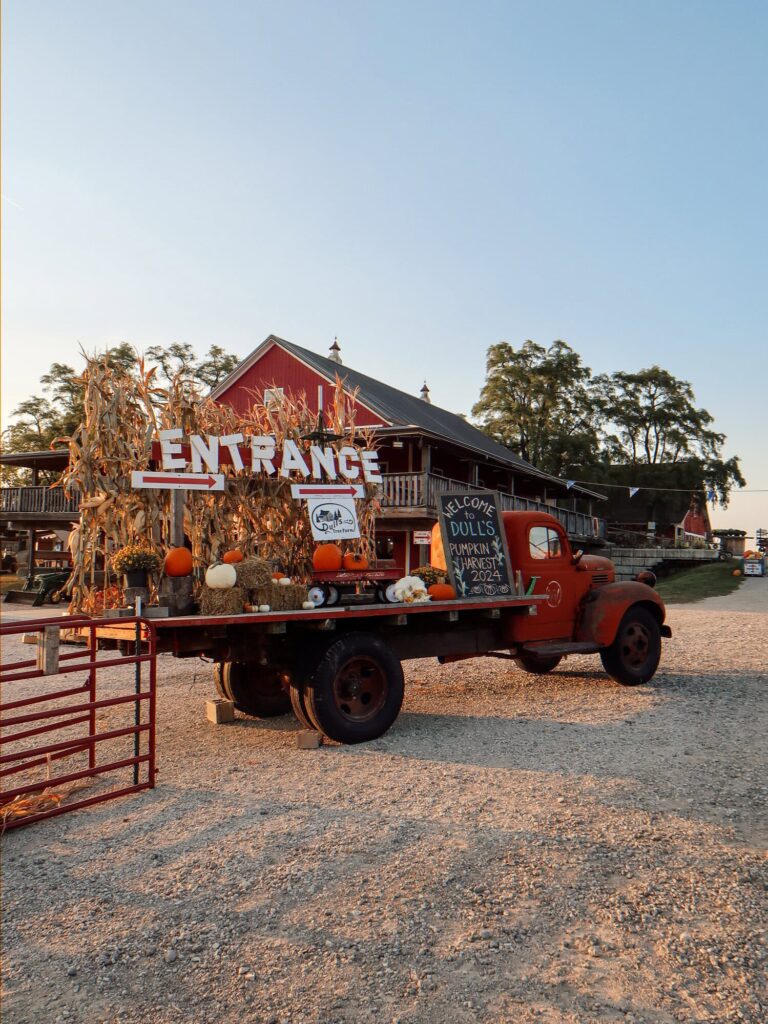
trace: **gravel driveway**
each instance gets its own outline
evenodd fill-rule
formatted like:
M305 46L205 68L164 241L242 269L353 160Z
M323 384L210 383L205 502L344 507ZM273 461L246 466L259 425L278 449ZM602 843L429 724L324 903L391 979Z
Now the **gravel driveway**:
M591 1022L763 1024L768 1020L766 690L768 679L768 615L673 608L660 672L648 687L621 688L605 677L596 658L571 658L548 678L529 677L503 661L485 659L439 668L432 660L408 663L406 706L390 733L370 745L297 750L293 718L215 726L205 720L204 700L211 695L209 665L160 658L159 742L161 772L156 790L10 832L3 839L4 1024L214 1022L466 1024L587 1024Z

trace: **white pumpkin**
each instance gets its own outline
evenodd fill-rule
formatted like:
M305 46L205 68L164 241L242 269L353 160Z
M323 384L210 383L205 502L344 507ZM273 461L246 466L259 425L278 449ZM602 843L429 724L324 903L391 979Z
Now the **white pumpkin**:
M270 611L270 607L267 603L262 605L258 606L258 611L262 613L265 613Z
M310 601L304 601L301 607L305 610L314 610L315 606L314 602Z
M394 593L397 600L408 604L415 603L424 603L430 600L425 583L419 577L411 576L407 576L397 581L394 585Z
M236 585L237 577L235 566L231 564L221 563L215 563L206 570L205 581L207 586L212 589L231 589Z
M292 580L288 577L282 577L277 581L279 585L287 586L291 584Z

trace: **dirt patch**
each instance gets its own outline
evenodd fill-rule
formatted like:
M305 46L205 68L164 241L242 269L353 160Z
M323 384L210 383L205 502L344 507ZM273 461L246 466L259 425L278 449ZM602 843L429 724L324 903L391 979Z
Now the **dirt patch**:
M215 727L205 720L203 702L211 695L210 666L160 658L159 745L161 772L157 790L9 833L3 839L4 1024L217 1022L462 1024L739 1022L766 1024L766 987L766 700L768 618L752 613L690 611L677 606L669 612L674 638L666 643L660 672L649 686L625 689L609 681L596 658L571 658L549 677L530 677L504 662L486 659L439 668L434 661L411 662L404 712L388 735L369 745L301 751L295 747L296 722L290 717Z

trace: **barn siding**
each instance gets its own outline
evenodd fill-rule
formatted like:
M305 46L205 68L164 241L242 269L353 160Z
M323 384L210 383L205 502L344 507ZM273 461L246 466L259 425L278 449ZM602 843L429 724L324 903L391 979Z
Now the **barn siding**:
M317 387L322 384L324 388L324 401L327 405L331 398L332 385L315 371L278 346L274 345L264 353L260 359L219 396L218 401L230 405L236 412L244 414L254 399L254 391L259 402L265 388L282 387L286 392L295 395L305 392L311 409L317 413ZM364 406L355 402L355 419L358 426L380 425L384 422L380 416L373 413ZM339 372L343 377L343 366Z

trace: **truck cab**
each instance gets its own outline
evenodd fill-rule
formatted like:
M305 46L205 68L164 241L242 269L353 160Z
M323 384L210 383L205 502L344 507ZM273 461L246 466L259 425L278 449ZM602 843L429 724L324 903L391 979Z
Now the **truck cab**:
M554 668L564 656L573 653L600 653L606 670L618 681L630 685L645 682L654 674L660 655L660 636L672 634L664 624L665 608L656 591L644 581L616 582L615 566L608 558L574 551L560 521L546 512L503 512L503 522L512 569L520 572L526 593L541 599L535 603L535 613L527 617L509 617L506 636L522 668L541 674Z

